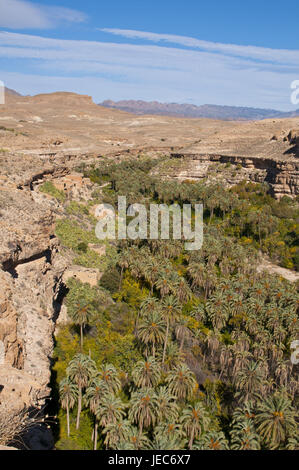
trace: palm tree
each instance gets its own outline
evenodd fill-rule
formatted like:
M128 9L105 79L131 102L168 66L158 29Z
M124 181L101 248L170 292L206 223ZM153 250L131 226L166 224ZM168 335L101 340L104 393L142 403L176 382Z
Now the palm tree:
M135 450L135 449L134 445L130 442L128 442L123 440L116 444L114 450L118 450L125 451Z
M153 295L154 286L158 279L159 269L159 265L154 257L152 257L146 262L145 267L145 271L144 273L146 281L150 284L151 290L151 294Z
M204 292L205 301L207 299L211 292L214 288L217 282L217 274L215 266L211 265L206 266L204 263L191 263L188 268L188 273L192 280L192 286L197 288L201 287Z
M125 443L126 443L130 446L132 450L146 450L150 449L151 445L150 441L146 434L144 432L140 433L140 432L136 427L131 425L124 439L122 439L118 445L116 447L117 450L121 450L121 446ZM126 450L124 445L123 450Z
M175 284L175 293L178 299L181 303L186 303L191 297L192 293L188 284L184 278L183 277L179 277L179 278Z
M96 416L99 421L100 425L105 428L109 425L122 421L125 414L125 410L126 406L119 397L115 397L113 393L110 392L104 396L101 401L96 411Z
M164 346L162 361L162 364L164 364L166 352L169 333L169 328L171 320L173 320L178 313L181 309L181 307L177 299L172 295L171 295L164 298L162 304L162 312L165 314L166 318L166 328Z
M156 424L158 413L158 403L157 396L155 392L152 388L143 388L137 391L132 394L130 402L129 415L129 420L136 423L139 427L139 432L142 433L144 428L148 428Z
M194 375L185 363L184 363L177 366L167 374L166 380L168 384L169 392L176 397L181 401L188 399L196 389L197 383Z
M97 447L97 438L98 424L97 419L95 415L103 397L109 393L109 389L106 383L98 377L94 376L90 382L86 390L84 398L87 405L95 417L93 437L94 441L94 451Z
M210 297L206 303L206 309L208 316L211 321L214 328L220 331L226 324L229 316L227 307L225 301L224 303L223 295L219 290Z
M169 274L164 271L160 272L159 276L156 282L155 281L155 285L160 292L160 294L162 298L169 294L171 290L172 284L170 279L169 278Z
M211 431L202 435L202 436L199 440L194 442L193 449L196 450L228 450L228 442L223 432L221 431Z
M121 383L119 377L119 375L116 369L113 365L109 364L104 364L98 374L98 376L107 386L110 392L114 393L118 393L120 391L121 387Z
M181 317L179 320L175 330L176 332L176 338L181 341L180 342L180 353L182 354L184 347L185 339L191 336L190 334L189 323L189 319L185 317Z
M199 402L194 405L190 405L183 410L181 417L181 422L189 440L188 448L192 451L194 439L200 437L201 433L206 431L210 422L210 419L207 411L202 403Z
M171 421L173 420L167 419L163 421L155 427L155 434L159 434L161 435L168 436L169 438L178 437L176 438L181 438L185 435L184 434L183 428L181 423L177 422L177 420Z
M83 349L83 333L85 325L91 320L92 316L91 306L82 302L80 302L76 305L76 309L71 313L71 317L73 321L75 324L80 326L80 340L81 352Z
M152 443L151 448L154 450L183 450L185 446L185 441L181 438L177 436L173 436L165 435L159 433L155 433L154 439Z
M157 385L160 379L161 373L160 366L153 357L150 357L146 360L142 360L138 362L132 372L132 377L134 382L137 387L153 387Z
M294 434L296 434L297 426L295 418L296 414L296 411L293 407L291 401L286 394L282 392L277 392L258 403L256 419L257 427L258 432L271 450L279 448L279 446L285 443L288 437L290 437Z
M78 389L77 385L72 382L69 377L65 377L67 378L62 379L59 385L59 391L61 404L63 409L66 409L67 415L67 432L68 438L70 435L70 426L69 411L73 408L78 397Z
M120 279L119 284L119 291L121 288L123 278L123 274L124 270L129 268L130 262L130 254L129 250L125 250L123 251L122 251L121 255L117 263L121 269Z
M230 433L231 437L231 450L260 450L260 439L254 427L252 418L242 418L239 420L234 422L234 424Z
M78 408L76 425L76 429L79 429L80 421L80 416L82 408L82 390L87 387L88 383L90 379L96 372L96 366L93 360L92 360L87 356L81 353L75 355L73 359L71 360L67 369L67 375L73 382L77 384L78 388Z
M237 387L240 391L240 396L242 396L242 400L247 401L254 395L261 393L264 385L264 374L259 362L252 362L244 369L238 371L235 377L235 383Z
M106 436L104 442L106 448L110 448L114 449L118 446L120 442L125 441L130 433L132 428L131 423L127 420L121 420L119 421L110 423L103 429L103 433L107 435Z
M166 326L165 322L160 312L156 310L157 311L150 311L141 321L138 326L137 333L137 337L146 345L152 345L152 356L155 357L156 347L162 344L165 338Z
M172 342L168 342L165 356L165 360L163 366L163 371L167 372L168 371L172 369L181 364L184 360L184 353L180 351L179 347L177 343L178 342L170 341ZM159 351L158 356L158 360L162 362L163 355L163 351Z
M173 422L177 420L179 410L177 404L175 403L176 397L170 394L166 386L161 386L157 391L157 400L158 404L159 420L161 421L165 420Z

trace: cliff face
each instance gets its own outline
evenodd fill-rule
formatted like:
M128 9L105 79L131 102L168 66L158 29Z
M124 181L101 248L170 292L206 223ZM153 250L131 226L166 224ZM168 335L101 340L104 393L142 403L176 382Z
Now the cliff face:
M50 362L53 349L53 334L55 315L55 300L59 292L61 280L65 267L58 250L58 242L54 234L54 217L46 202L42 204L35 202L30 190L21 190L2 183L0 194L0 353L0 405L10 412L20 410L25 406L42 406L50 393L48 386L50 378Z
M211 180L217 180L228 186L235 184L243 180L262 183L266 182L270 185L273 195L277 198L284 196L294 197L299 194L299 161L294 158L287 160L282 160L265 158L221 155L206 155L186 153L175 153L172 157L178 159L175 168L171 169L169 173L164 169L164 176L170 176L181 180L188 179L199 179L207 178ZM226 169L230 167L230 170Z

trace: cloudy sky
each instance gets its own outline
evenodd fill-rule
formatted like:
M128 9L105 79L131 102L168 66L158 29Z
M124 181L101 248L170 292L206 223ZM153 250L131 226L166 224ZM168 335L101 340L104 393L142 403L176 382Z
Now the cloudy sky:
M32 94L64 90L92 95L96 103L106 99L138 99L185 103L248 106L288 110L299 108L290 102L291 82L299 79L299 40L298 29L299 1L262 1L241 2L233 0L208 2L199 0L139 0L81 1L77 0L49 1L0 0L0 79L9 87L26 94Z

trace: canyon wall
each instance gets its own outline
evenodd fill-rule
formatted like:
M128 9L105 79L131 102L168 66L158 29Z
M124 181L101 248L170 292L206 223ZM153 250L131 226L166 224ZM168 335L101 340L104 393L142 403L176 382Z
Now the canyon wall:
M279 198L283 196L296 197L299 193L299 163L298 159L292 158L284 160L256 157L243 157L223 155L193 154L192 153L171 153L172 159L178 159L172 169L167 173L166 168L161 175L165 176L170 176L182 180L200 180L206 178L213 180L219 180L223 184L230 186L244 180L261 183L264 182L268 183L274 197Z
M56 318L55 300L59 294L62 276L65 269L64 261L59 253L59 243L54 233L54 215L46 199L37 203L31 190L19 189L7 178L0 186L0 346L0 404L9 414L27 407L42 407L50 394L49 384L51 371L50 366L53 349L53 332ZM43 448L35 441L37 448Z

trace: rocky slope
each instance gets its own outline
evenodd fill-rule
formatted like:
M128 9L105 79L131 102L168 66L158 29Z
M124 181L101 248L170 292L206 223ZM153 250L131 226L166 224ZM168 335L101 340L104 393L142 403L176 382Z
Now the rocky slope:
M0 401L2 407L6 408L8 412L14 412L28 406L41 407L49 395L50 363L53 347L52 337L55 318L55 299L58 295L62 276L65 268L64 263L58 252L58 242L54 234L54 219L51 209L44 204L36 203L30 192L4 185L0 189L0 223L1 227L0 238ZM34 446L40 447L37 441Z

